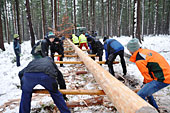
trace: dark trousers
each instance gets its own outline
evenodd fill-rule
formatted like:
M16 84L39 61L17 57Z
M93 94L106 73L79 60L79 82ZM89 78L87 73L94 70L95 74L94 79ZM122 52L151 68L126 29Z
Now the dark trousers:
M98 57L99 55L99 61L102 61L103 51L98 52L92 51L92 54L97 54ZM95 57L90 57L94 60L95 60ZM102 65L102 64L101 63L101 65Z
M22 78L22 93L20 105L19 113L30 113L31 104L32 92L34 87L39 84L43 86L44 88L48 90L54 102L60 111L62 113L70 113L70 112L64 100L63 95L59 92L57 87L57 83L55 79L51 77L46 74L42 73L25 73L23 77Z
M54 54L56 53L51 53L51 56L54 62ZM63 57L60 57L60 61L63 61ZM63 67L63 64L60 64L60 67ZM61 55L60 53L59 55Z
M126 69L126 65L124 57L124 50L123 50L119 51L120 52L110 54L108 58L108 62L109 72L114 76L115 76L113 66L113 62L116 58L118 54L119 55L121 60L121 63L124 75L126 75L127 70Z
M16 64L18 68L20 65L20 55L18 54L16 54Z

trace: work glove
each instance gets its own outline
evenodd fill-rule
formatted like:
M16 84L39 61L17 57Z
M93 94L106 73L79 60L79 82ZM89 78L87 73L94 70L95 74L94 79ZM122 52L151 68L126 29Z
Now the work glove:
M63 58L64 56L64 54L60 54L62 55Z
M69 101L69 99L65 96L67 95L63 95L63 97L65 101Z

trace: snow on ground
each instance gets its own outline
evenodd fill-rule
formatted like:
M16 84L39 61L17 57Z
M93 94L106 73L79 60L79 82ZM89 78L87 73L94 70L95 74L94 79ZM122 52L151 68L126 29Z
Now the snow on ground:
M28 41L21 44L22 51L21 60L21 66L19 67L16 66L16 63L14 59L15 57L13 49L13 42L9 45L5 43L6 52L5 50L4 52L0 50L0 90L1 88L0 95L0 107L4 105L4 103L8 102L11 100L16 99L20 99L21 95L21 91L18 87L20 84L18 73L21 70L32 60L32 57L30 53L31 49L31 46L30 41ZM161 54L168 62L170 64L170 36L164 35L160 36L150 36L144 37L144 42L143 40L141 47L151 49ZM156 93L155 96L157 101L161 107L168 108L167 106L170 104L170 87L168 87ZM130 59L126 58L128 74L129 75L136 78L142 82L143 78L140 73L135 64L128 61ZM32 108L39 106L39 101L43 102L41 103L45 103L51 101L52 101L49 95L47 96L42 96L41 95L39 99L35 99L32 103ZM5 113L9 113L18 112L19 110L19 105L12 105L14 106L7 107L3 112ZM125 37L123 36L119 38L115 37L112 37L119 41L125 46L126 46L127 42L132 38L130 37ZM69 68L67 67L71 65L65 64L65 67L58 67L60 68L64 76L67 76L64 74L70 72L75 68ZM118 64L114 66L114 69L117 74L118 73L122 74L122 71L121 64ZM88 109L84 108L80 109L76 107L75 111L83 113L87 113L93 112ZM74 100L74 101L78 100L83 96L68 96L70 100ZM86 87L88 89L93 89L91 84L87 84ZM91 76L93 75L89 74L84 76L85 77L93 77ZM72 81L66 81L67 85L70 86L70 82ZM103 67L108 71L108 67L103 65ZM125 52L129 54L128 50L125 47ZM98 109L98 105L93 108L92 106L92 109ZM109 112L108 108L107 110L101 110L104 112ZM69 59L64 58L64 60L76 60L74 59ZM66 79L68 80L73 79L69 77ZM2 108L0 108L0 112L2 112ZM104 54L103 59L105 59L105 55ZM116 60L119 60L118 56ZM68 87L69 89L72 87ZM84 96L87 97L89 96Z

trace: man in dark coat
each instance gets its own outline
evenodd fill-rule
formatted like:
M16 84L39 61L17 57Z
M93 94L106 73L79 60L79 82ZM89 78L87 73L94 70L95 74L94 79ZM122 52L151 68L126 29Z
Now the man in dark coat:
M124 48L122 44L116 40L114 39L109 39L106 37L105 36L103 41L104 43L105 55L106 59L106 63L107 63L109 68L109 72L114 76L115 76L113 66L113 62L116 58L118 54L119 55L121 60L121 64L123 69L123 73L125 76L127 72L126 67L126 65L124 57Z
M63 61L64 53L63 41L61 39L57 38L56 37L50 47L51 52L51 56L54 62L54 57L56 51L59 55L63 55L60 57L60 61ZM63 67L63 64L60 64L60 67Z
M20 65L20 59L21 51L21 47L19 41L19 35L18 34L14 34L14 43L13 44L14 50L16 57L16 62L18 68Z
M99 56L99 61L102 61L103 51L103 44L98 40L93 39L95 38L87 38L88 43L90 43L92 52L91 54L96 54L96 56ZM92 57L93 60L95 60L95 57Z
M41 58L49 55L48 54L49 47L56 37L54 33L50 32L49 32L47 36L45 36L45 38L37 43L38 44L35 44L31 52L31 54L32 54L34 58Z
M30 113L31 101L33 88L37 85L39 84L43 86L44 88L48 90L54 102L60 111L62 113L70 113L69 109L68 109L64 100L65 99L67 99L66 95L62 95L58 90L58 83L60 87L60 89L66 89L66 86L65 81L62 74L57 67L53 61L50 57L46 56L47 57L35 59L28 64L23 70L19 72L19 77L21 81L22 96L21 99L19 113Z

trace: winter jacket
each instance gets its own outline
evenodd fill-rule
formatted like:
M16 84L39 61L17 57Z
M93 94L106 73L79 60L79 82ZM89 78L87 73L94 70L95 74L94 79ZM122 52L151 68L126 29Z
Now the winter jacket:
M103 44L98 40L94 40L96 39L91 38L91 44L90 42L91 48L93 53L98 53L96 54L103 53L103 48L104 50Z
M72 34L72 39L74 44L79 43L79 40L77 36L74 35L76 34Z
M81 34L79 37L79 43L87 43L87 39L84 34Z
M116 53L122 50L124 50L124 48L122 44L116 40L114 39L107 39L104 44L105 53L106 59L107 60L109 55L113 53Z
M63 76L59 69L58 69L56 65L50 57L47 56L42 58L36 59L35 59L28 64L27 67L26 67L21 71L19 73L19 77L21 81L22 77L23 75L24 77L24 73L30 73L41 72L46 74L50 76L51 77L55 78L58 82L60 86L60 89L66 89L65 80L64 82Z
M60 38L55 38L54 42L51 44L50 49L52 54L56 54L54 53L56 52L61 55L64 55L64 49L62 40L58 39ZM56 43L57 41L57 45Z
M49 45L51 45L51 42L47 39L45 38L46 39L42 40L41 45L42 52L41 50L42 54L43 57L48 56Z
M21 54L21 47L18 39L14 39L13 47L14 49L15 54L19 54L17 55Z
M152 50L146 49L144 49L140 48L140 49L133 53L133 54L130 59L130 61L136 63L137 66L144 78L144 83L147 83L153 81L151 80L156 80L160 82L162 82L170 84L170 66L166 60L158 53Z

